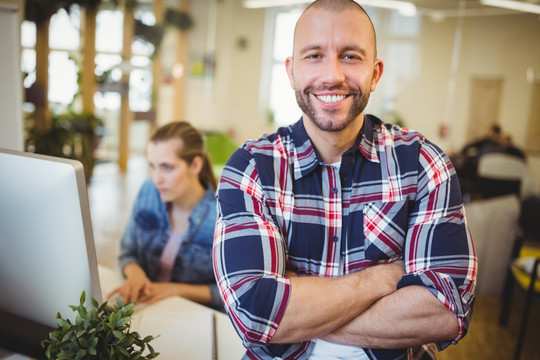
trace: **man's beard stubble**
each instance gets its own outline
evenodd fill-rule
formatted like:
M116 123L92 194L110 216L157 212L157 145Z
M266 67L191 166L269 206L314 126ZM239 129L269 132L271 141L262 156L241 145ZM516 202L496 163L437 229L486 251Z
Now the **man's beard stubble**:
M317 111L310 98L310 93L312 93L312 88L307 88L302 91L302 90L295 89L295 94L298 105L303 112L320 130L328 132L338 132L344 130L363 112L368 103L370 95L370 92L362 92L359 88L358 92L350 93L353 98L353 102L348 114L344 122L335 128L332 119L325 121L322 117L317 115ZM328 116L330 117L333 115L328 112Z

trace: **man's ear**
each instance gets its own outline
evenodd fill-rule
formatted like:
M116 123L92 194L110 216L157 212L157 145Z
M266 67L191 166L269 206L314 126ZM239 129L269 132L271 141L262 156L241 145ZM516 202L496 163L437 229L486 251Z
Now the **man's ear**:
M376 59L374 65L370 91L372 92L375 91L377 85L383 73L384 67L383 61L380 59Z
M294 84L293 65L293 58L291 57L287 57L285 63L287 73L290 83L291 88L294 89Z

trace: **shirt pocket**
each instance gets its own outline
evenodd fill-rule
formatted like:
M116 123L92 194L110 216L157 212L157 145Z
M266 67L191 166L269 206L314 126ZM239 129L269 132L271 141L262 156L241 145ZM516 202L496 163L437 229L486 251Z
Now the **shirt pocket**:
M402 257L408 223L408 200L393 202L371 202L363 205L364 250L366 259L374 261L392 259L397 259Z

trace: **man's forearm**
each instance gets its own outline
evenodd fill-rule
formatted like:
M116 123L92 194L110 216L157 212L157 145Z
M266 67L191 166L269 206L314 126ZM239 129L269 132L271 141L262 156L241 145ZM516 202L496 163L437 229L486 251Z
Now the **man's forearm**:
M332 279L317 277L290 277L292 291L283 318L270 342L274 343L293 343L315 338L327 333L349 322L379 299L394 291L397 283L403 274L403 261L395 263L375 266L356 273Z
M458 324L456 316L425 288L418 286L407 286L379 300L367 310L342 327L324 336L324 339L334 342L367 348L400 348L414 346L434 342L453 340L458 335Z

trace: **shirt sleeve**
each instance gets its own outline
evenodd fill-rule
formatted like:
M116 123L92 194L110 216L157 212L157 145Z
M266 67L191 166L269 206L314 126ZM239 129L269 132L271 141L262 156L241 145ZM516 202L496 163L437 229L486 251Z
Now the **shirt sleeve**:
M267 344L274 334L284 313L290 294L290 283L284 276L286 265L286 245L281 233L265 203L264 191L259 181L259 175L252 155L243 149L239 149L230 158L221 175L217 193L218 211L214 243L214 269L224 306L245 346L249 347Z
M467 226L460 188L456 173L452 164L446 155L434 145L427 141L420 147L418 188L416 200L412 208L404 253L407 273L398 284L398 288L411 285L422 285L432 292L443 305L456 314L460 331L454 341L437 344L440 351L451 343L455 343L466 334L471 317L474 300L474 292L477 270L477 260L471 236Z
M135 234L135 214L137 213L141 199L142 193L142 188L138 194L133 205L131 213L123 233L120 244L120 252L118 260L121 273L123 274L123 270L125 266L131 263L138 263L137 250L137 244Z

